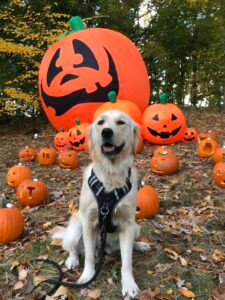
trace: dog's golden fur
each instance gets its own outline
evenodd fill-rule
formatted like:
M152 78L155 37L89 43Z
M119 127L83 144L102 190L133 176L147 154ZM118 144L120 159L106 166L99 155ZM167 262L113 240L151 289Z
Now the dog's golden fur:
M107 191L111 191L124 186L128 175L129 168L131 168L131 175L130 179L132 186L130 191L119 203L115 210L113 217L113 223L119 229L114 233L108 234L106 248L106 252L110 254L120 249L122 262L121 274L122 276L122 294L132 298L138 294L139 289L133 278L132 269L132 253L133 249L141 251L149 250L149 245L145 243L137 241L139 234L139 228L135 221L137 189L137 171L133 164L135 149L138 138L138 126L125 114L115 110L103 112L89 128L89 146L92 162L86 169L83 176L83 183L81 192L78 212L73 214L67 228L60 228L53 234L53 238L63 238L62 244L64 249L69 252L69 256L66 261L67 268L72 269L79 265L79 255L84 247L85 261L84 270L77 283L83 283L89 280L95 272L95 255L96 243L99 243L98 214L97 203L93 194L88 185L88 179L91 174L92 169ZM114 132L110 142L116 147L123 146L120 152L116 154L104 152L102 132L104 128L109 128Z

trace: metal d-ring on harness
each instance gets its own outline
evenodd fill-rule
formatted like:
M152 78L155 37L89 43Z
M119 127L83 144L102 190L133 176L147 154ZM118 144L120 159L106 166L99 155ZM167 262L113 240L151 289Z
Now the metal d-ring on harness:
M59 275L58 280L54 279L48 279L42 282L35 286L32 292L42 284L47 283L55 286L49 291L48 295L51 296L61 285L70 288L82 288L86 287L94 281L97 277L100 272L101 267L103 262L105 245L106 245L107 233L111 233L116 231L116 227L113 225L112 218L114 211L116 207L123 197L129 193L132 187L130 180L131 173L131 169L129 167L128 174L125 186L121 188L116 189L110 192L106 192L103 185L96 176L92 168L91 175L88 180L88 184L94 195L98 205L99 213L99 218L100 236L101 238L99 254L99 260L97 264L95 273L92 278L88 281L81 284L73 283L62 281L62 271L60 266L55 262L49 259L45 260L37 259L32 260L38 262L43 262L55 266L58 271ZM44 300L45 296L40 299L40 300Z

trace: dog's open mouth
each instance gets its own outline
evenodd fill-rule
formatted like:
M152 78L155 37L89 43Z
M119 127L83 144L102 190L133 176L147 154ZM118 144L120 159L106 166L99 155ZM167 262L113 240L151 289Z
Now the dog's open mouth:
M119 154L122 150L124 146L124 142L122 145L118 146L116 146L112 144L107 142L108 143L104 143L101 147L101 150L103 154L108 155L110 155Z

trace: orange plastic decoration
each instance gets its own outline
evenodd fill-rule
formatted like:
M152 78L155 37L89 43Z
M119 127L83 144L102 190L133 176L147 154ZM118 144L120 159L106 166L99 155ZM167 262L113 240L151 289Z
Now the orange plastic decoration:
M137 48L132 41L120 33L115 31L103 28L92 28L76 31L77 29L73 28L74 31L52 45L46 52L43 58L40 66L38 83L40 97L44 110L53 126L58 130L63 127L68 131L73 125L73 120L77 117L83 123L91 123L93 118L94 113L103 103L108 101L107 95L112 90L116 91L119 99L128 99L132 102L134 102L142 112L148 106L150 91L149 80L145 64Z
M63 151L67 150L69 140L68 136L68 132L65 132L63 128L62 127L61 131L56 134L54 138L54 144L55 148L59 151Z
M192 127L188 128L187 128L184 133L182 140L185 142L190 142L194 141L194 142L198 141L198 134L196 129Z
M81 124L79 119L76 119L75 121L77 125L76 125L70 129L68 133L69 139L69 146L72 150L76 150L87 151L88 149L88 141L87 128L91 125L87 123L83 123Z

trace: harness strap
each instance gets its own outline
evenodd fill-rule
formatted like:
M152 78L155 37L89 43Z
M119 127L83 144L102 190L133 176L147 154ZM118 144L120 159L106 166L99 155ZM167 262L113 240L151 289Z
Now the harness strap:
M95 174L93 169L92 169L90 177L88 179L88 184L91 190L95 197L98 207L98 208L99 214L98 212L99 226L101 227L103 223L103 216L105 216L105 226L106 230L108 233L112 233L116 231L116 226L114 225L112 220L114 211L116 207L122 199L125 196L129 193L132 187L132 185L130 181L131 172L131 168L129 168L128 171L128 177L127 177L125 185L123 187L115 189L107 193L103 184L97 177Z

